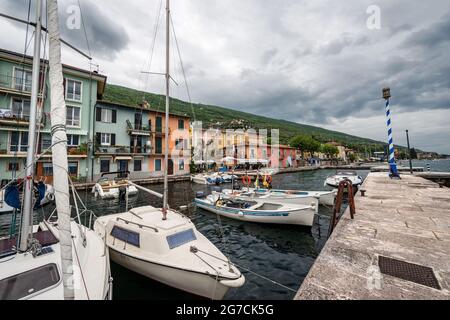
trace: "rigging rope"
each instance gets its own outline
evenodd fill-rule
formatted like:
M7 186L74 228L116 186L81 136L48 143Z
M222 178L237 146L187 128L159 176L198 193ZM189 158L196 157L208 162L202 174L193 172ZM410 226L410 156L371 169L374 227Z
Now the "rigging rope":
M170 14L170 22L172 29L176 46L180 63L180 64L182 71L187 92L188 98L191 108L193 114L194 122L196 119L195 112L192 101L191 97L188 83L185 70L180 51L179 46L176 35L174 24L172 18L172 14Z
M160 23L160 19L162 10L162 0L160 0L159 5L159 7L157 11L157 19L155 20L153 36L151 44L149 50L149 56L150 54L148 65L144 62L144 70L146 70L150 71L152 65L155 46L159 27ZM149 78L149 74L144 75L145 79L142 88L143 93L144 91L143 100L145 100L145 92L147 89L148 82Z

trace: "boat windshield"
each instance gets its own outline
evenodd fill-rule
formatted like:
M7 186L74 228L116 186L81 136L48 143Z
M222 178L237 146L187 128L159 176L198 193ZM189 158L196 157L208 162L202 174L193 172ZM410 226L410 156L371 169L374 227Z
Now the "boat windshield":
M194 229L189 229L167 236L166 238L170 249L173 249L193 241L197 239L193 230Z
M355 176L358 174L354 171L339 171L338 170L337 175L348 176Z

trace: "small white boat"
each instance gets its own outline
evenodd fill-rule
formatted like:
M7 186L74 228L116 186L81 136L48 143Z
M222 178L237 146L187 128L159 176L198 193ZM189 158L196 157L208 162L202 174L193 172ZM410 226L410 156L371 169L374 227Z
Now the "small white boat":
M102 178L99 179L92 189L92 193L94 193L95 197L99 197L102 199L112 199L120 197L120 187L126 188L129 196L133 196L138 194L138 189L134 186L129 184L127 179L123 178L116 178L112 180L108 179L103 175L116 174L118 172L111 172L102 174Z
M361 185L363 181L362 177L358 175L356 171L336 171L338 172L334 175L330 176L325 180L324 185L325 186L329 185L328 186L336 188L339 186L340 182L344 180L345 179L349 179L352 183L353 186L357 186Z
M292 190L270 189L265 189L245 188L241 190L222 189L222 191L225 195L229 195L240 198L255 199L253 198L275 201L280 201L288 203L311 205L316 199L319 205L333 206L336 193L335 191L310 191Z
M148 206L131 209L127 212L100 217L95 221L94 229L101 236L106 238L106 243L109 248L111 259L126 268L170 286L189 292L196 295L214 299L222 299L229 289L242 286L246 280L237 268L204 236L199 232L189 218L173 210L168 210L167 220L162 220L162 209Z
M304 205L280 202L262 199L244 200L238 199L224 198L218 193L214 193L206 197L198 196L194 200L197 206L205 210L233 219L252 222L280 224L288 224L312 226L315 214L317 210L316 205Z
M221 173L220 175L221 179L222 177L223 183L232 183L234 179L235 182L238 178L238 176L228 173Z
M207 174L205 173L202 173L191 176L191 181L198 184L207 185L215 185L219 184L224 183L224 181L222 177L217 173Z

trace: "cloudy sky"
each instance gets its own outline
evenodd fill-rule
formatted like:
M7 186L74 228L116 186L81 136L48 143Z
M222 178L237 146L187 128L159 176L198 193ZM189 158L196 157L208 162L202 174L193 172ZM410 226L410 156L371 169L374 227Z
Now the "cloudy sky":
M393 96L391 100L395 143L406 144L404 130L409 128L412 145L419 148L450 154L450 5L448 0L413 1L395 0L328 0L172 0L172 15L193 101L219 105L252 113L309 124L384 141L387 137L384 116L384 101L380 99L382 86L390 86ZM161 72L164 67L164 15L160 17L152 59L151 50L159 14L160 0L80 0L91 53L101 72L108 75L108 82L161 93L164 85L160 76L143 76L142 70ZM23 52L25 39L25 26L0 18L0 29L5 36L0 37L0 48ZM71 30L66 25L71 5L78 5L78 0L60 0L61 29L64 38L87 51L83 28ZM28 0L0 0L0 11L27 19ZM173 76L181 84L173 89L173 94L183 100L187 97L178 57L175 53L171 60L174 67ZM85 68L90 68L87 61L69 49L63 49L63 62ZM373 28L373 11L367 12L370 5L376 5L380 10L379 28Z

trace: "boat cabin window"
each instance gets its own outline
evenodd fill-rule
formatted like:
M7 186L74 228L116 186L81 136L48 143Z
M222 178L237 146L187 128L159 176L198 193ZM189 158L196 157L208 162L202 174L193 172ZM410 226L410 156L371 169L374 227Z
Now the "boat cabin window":
M196 237L192 228L187 230L183 231L167 236L167 241L170 249L173 249L182 245L190 242L196 240Z
M0 280L0 300L17 300L51 287L59 283L60 277L56 264L48 264L35 269L34 269Z
M131 231L115 226L114 226L111 232L111 235L117 239L118 239L139 248L140 246L140 237L139 233Z

